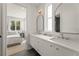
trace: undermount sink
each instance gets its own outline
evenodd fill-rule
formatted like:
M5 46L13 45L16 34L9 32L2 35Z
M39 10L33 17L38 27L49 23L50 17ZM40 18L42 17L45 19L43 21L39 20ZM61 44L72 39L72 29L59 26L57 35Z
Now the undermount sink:
M49 36L50 37L54 37L56 35L52 34L43 33L42 35Z
M51 37L53 38L49 40L55 40L53 39L58 40L71 40L69 38L65 37L66 38L62 37Z
M71 40L67 37L63 37L63 35L58 35L52 34L42 33L38 33L38 34L50 37L51 37L53 38L49 40L51 40L55 39L60 40L60 39L65 40Z
M46 34L42 34L46 36L52 37L53 35Z

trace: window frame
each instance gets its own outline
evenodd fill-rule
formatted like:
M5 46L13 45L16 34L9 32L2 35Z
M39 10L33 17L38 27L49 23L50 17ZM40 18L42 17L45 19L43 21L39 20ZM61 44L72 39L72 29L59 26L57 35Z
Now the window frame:
M22 30L21 29L21 18L14 17L10 16L8 16L8 24L9 22L8 27L8 31L10 32L14 32ZM15 30L11 30L11 21L14 21L15 23ZM16 30L16 25L17 27L16 22L19 21L20 21L20 30ZM17 20L16 21L16 19L17 19Z
M53 21L52 16L53 18L52 13L52 8L51 11L51 17L48 16L48 10L49 6L53 7L51 5L53 4L48 4L47 9L47 30L48 32L52 32L53 30ZM51 31L48 29L48 23L49 25L48 20L51 19L52 19L52 21L51 28L52 26Z

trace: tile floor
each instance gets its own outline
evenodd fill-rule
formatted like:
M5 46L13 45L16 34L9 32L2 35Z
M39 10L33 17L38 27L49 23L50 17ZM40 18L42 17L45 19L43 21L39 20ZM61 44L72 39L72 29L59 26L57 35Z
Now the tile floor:
M10 56L41 56L37 53L38 52L34 50L36 49L33 49L27 50L26 47L26 42L22 42L24 43L21 43L21 45L18 45L7 48L7 55Z
M7 55L11 55L19 52L24 50L25 48L20 45L15 45L17 46L14 46L7 48Z
M12 55L25 50L26 48L26 42L23 41L20 45L17 45L10 47L7 48L7 55Z
M40 56L40 54L36 53L38 52L34 50L36 49L31 49L29 50L25 50L15 54L11 55L12 56Z

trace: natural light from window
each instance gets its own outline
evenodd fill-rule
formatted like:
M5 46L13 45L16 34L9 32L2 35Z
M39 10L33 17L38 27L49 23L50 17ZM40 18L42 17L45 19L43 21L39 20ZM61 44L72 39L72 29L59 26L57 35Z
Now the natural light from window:
M51 33L52 29L52 5L51 3L48 7L48 12L47 10L48 14L47 12L48 16L48 31L50 31Z

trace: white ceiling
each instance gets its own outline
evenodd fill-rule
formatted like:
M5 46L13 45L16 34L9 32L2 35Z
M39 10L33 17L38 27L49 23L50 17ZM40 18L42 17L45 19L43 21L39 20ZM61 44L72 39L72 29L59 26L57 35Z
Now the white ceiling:
M36 6L45 5L47 3L19 3L19 5L26 7L27 5Z
M19 5L11 4L7 4L7 16L9 16L21 18L25 18L26 16L26 9L23 7L17 6Z

